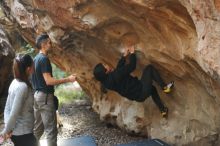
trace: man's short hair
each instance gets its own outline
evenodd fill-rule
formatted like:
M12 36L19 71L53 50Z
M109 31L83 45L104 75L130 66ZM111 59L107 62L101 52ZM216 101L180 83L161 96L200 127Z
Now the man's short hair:
M102 81L106 78L107 74L106 75L106 70L102 63L97 64L94 68L93 73L96 79L100 81Z
M44 33L40 35L36 38L36 45L37 49L41 49L41 44L49 38L49 36L45 33Z

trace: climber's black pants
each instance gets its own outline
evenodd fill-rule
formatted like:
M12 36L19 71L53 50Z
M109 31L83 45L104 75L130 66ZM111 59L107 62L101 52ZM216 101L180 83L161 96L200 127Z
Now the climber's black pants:
M166 85L160 76L159 72L151 65L147 65L144 70L142 75L141 80L143 86L142 93L140 100L140 101L144 101L147 97L151 96L153 100L160 110L162 110L164 109L164 105L161 100L159 95L155 86L152 85L154 81L159 84L162 89L163 89L164 85L165 87Z

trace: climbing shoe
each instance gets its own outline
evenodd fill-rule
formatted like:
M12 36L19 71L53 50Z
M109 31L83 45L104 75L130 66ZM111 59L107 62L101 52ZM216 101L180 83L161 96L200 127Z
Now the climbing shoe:
M64 126L62 125L64 124L60 123L58 124L58 128L60 128Z
M161 114L163 118L168 118L168 109L169 108L165 107L161 110Z
M172 88L173 88L174 84L174 81L173 81L169 83L163 88L164 93L165 92L166 93L170 93Z

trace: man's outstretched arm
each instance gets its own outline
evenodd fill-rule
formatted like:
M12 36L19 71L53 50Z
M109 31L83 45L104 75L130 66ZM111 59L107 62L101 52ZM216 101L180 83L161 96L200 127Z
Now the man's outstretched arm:
M43 76L47 85L58 85L64 83L71 82L75 82L76 80L76 75L71 75L65 78L60 79L56 79L52 77L50 73L43 73Z

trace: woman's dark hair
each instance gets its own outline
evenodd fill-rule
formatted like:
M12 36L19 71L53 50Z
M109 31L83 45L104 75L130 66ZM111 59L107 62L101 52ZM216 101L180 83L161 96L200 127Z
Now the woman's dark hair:
M44 33L40 35L36 38L36 45L37 49L41 49L41 44L49 38L49 36L45 33Z
M31 57L32 56L30 56L26 54L25 55L16 57L14 60L13 65L13 70L14 78L19 79L19 80L24 82L29 86L31 86L30 82L28 80L28 75L26 74L26 70L27 68L32 66L33 65L33 61Z
M106 75L106 70L102 63L100 63L96 65L93 71L93 73L96 79L100 81L102 81L106 78L107 74Z

